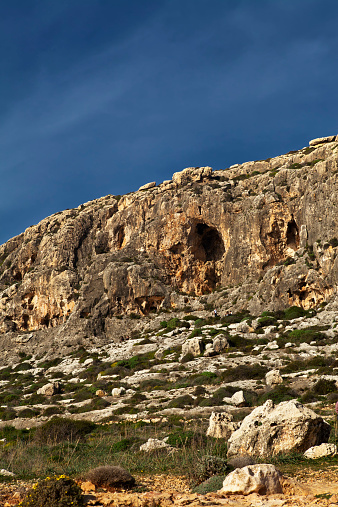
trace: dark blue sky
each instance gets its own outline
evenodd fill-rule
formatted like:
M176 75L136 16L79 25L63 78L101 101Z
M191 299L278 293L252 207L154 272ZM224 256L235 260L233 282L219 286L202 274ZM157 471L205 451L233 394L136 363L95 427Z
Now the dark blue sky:
M337 120L338 74L338 0L170 0L0 0L0 177L0 244L52 213L104 195L127 193L150 181L160 182L186 167L208 165L218 170L235 163L270 157L305 146L311 138L338 133Z

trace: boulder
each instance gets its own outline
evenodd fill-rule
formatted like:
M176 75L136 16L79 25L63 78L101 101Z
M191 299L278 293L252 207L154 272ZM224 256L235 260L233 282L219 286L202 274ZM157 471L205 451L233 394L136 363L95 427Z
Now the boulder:
M226 412L219 413L217 412L212 412L209 421L209 426L206 435L215 438L223 438L226 440L228 440L230 436L238 427L237 423L233 422L233 418L231 414Z
M190 353L191 354L195 357L201 354L203 350L203 343L201 338L196 337L188 340L182 345L182 353L181 357L183 358L186 355Z
M52 396L56 394L59 394L61 390L61 387L59 382L52 382L54 383L50 383L43 386L37 390L37 394L41 394L45 396Z
M221 353L222 352L227 348L229 347L229 344L225 335L221 334L218 334L213 340L212 346L213 350L217 353Z
M1 475L9 477L15 477L15 474L14 473L9 471L5 469L1 469L0 471L0 475Z
M309 146L315 146L321 144L335 141L336 136L325 136L327 137L316 138L312 140L309 142Z
M295 400L286 401L279 404L275 407L272 400L268 400L265 404L254 409L243 421L239 429L232 434L228 443L228 457L244 454L263 456L291 452L303 452L308 448L328 441L331 429L330 425L313 411Z
M279 370L275 369L270 371L265 375L265 380L267 385L270 386L278 385L283 383L283 379L281 375Z
M323 444L316 446L314 446L310 448L305 451L304 456L309 459L315 459L326 456L330 456L336 454L337 454L337 447L335 444L331 443L323 443Z
M245 393L241 390L242 391L236 391L238 392L234 393L230 400L230 403L236 406L241 407L245 406L247 403L244 394Z
M97 395L95 396L102 397L103 397L107 395L108 394L104 391L100 389L98 390L97 390L95 394Z
M151 182L149 183L148 183L140 187L139 190L140 191L146 190L152 188L156 186L156 182Z
M212 344L211 343L207 343L205 348L204 355L205 357L209 357L215 355L216 353L214 349Z
M238 468L228 475L223 482L222 493L229 494L238 494L247 495L254 493L265 495L283 493L282 484L281 486L282 475L274 465L268 464L260 464L256 465L250 465L242 468Z
M154 450L161 449L165 448L169 450L173 448L163 440L149 438L148 441L140 446L140 451L150 452Z
M250 332L251 329L247 321L245 320L238 323L236 329L239 332L246 333Z
M111 393L113 397L119 397L125 394L126 392L125 388L123 387L119 387L117 388L113 388Z

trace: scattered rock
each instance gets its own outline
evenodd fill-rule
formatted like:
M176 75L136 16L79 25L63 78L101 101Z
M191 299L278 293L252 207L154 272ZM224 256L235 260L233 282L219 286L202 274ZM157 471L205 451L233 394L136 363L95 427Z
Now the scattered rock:
M14 473L9 471L5 469L0 469L0 475L11 477L15 477L15 474Z
M46 385L42 387L37 390L37 394L41 394L45 396L52 396L60 393L61 389L61 386L59 382L54 382L52 383L46 384Z
M318 445L328 440L331 429L330 425L314 412L295 400L286 401L279 404L275 407L272 400L268 400L264 405L256 408L244 419L239 429L232 434L229 440L228 457L244 454L263 456L277 454L283 452L303 452L311 446Z
M97 395L95 396L102 397L103 397L107 395L108 394L104 391L100 389L98 390L97 390L95 394Z
M126 389L123 387L119 387L117 388L113 388L111 393L113 397L119 397L125 394L126 393Z
M206 435L216 438L223 438L226 440L228 440L231 434L237 429L238 425L237 423L233 422L233 418L232 415L226 412L219 413L217 412L212 412L209 421L209 426Z
M162 440L150 438L149 437L148 441L140 446L140 451L150 452L154 450L166 448L167 450L172 449L172 447L164 441Z
M335 444L331 443L323 443L323 444L311 447L305 451L304 456L309 459L315 459L326 456L330 456L336 454L337 454L337 447Z
M244 394L245 393L241 390L242 391L236 391L238 392L234 393L230 400L231 404L236 405L234 406L241 407L246 406L247 403Z
M265 376L265 380L267 385L270 386L278 385L283 383L283 379L281 375L279 370L275 369L268 372Z
M222 492L228 494L240 494L247 495L254 493L265 495L282 493L283 491L281 483L282 475L274 465L268 464L260 464L258 465L251 465L241 468L239 468L230 473L224 480L223 485Z

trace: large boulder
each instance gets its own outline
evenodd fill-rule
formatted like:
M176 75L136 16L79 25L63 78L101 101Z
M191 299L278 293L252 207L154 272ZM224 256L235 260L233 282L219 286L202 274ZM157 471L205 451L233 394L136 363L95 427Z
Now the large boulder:
M209 420L209 426L207 430L207 436L210 436L214 438L223 438L226 440L228 440L231 434L238 428L238 424L234 422L232 415L226 412L218 413L213 411Z
M226 494L238 494L247 495L254 493L265 495L283 493L281 482L282 476L280 472L276 469L274 465L268 464L260 464L256 465L250 465L242 468L238 468L229 474L228 474L223 483L222 492Z
M203 350L203 343L201 338L199 338L195 337L188 340L182 345L182 354L181 356L182 358L188 354L192 354L195 357L201 354Z
M225 349L229 347L229 344L227 339L225 335L221 334L218 334L213 340L212 346L214 351L217 353L223 352Z
M314 412L295 400L286 401L279 404L275 407L272 400L268 400L264 405L256 408L244 419L239 429L232 434L228 443L228 455L229 457L241 454L258 455L256 456L274 455L279 453L296 452L303 452L308 448L328 441L331 429L330 425Z

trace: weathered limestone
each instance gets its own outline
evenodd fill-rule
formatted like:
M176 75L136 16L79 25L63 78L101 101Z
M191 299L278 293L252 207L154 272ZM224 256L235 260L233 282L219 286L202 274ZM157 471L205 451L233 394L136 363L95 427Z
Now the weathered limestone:
M153 188L156 186L156 182L150 182L144 185L139 188L139 191L141 191Z
M163 449L165 448L169 450L173 448L163 440L149 438L148 441L140 446L140 451L149 452L159 449Z
M325 136L327 137L316 138L312 140L309 142L309 146L315 146L321 144L335 141L336 136Z
M283 383L283 379L281 375L279 370L275 369L270 371L265 375L265 380L267 385L270 386L278 385Z
M203 350L203 344L202 339L201 339L197 337L196 338L192 338L186 341L182 346L182 359L186 354L191 354L195 357L201 354Z
M113 395L111 396L118 397L122 396L126 393L126 389L123 387L119 387L117 388L113 388L111 394Z
M212 346L214 351L217 353L221 353L222 352L227 348L229 347L229 344L227 338L222 334L218 334L213 340Z
M245 454L263 456L294 451L299 452L303 452L308 448L328 441L331 429L330 425L314 412L295 400L286 401L281 403L275 407L272 401L268 400L264 405L256 408L244 419L239 429L232 434L229 440L228 452L228 456L234 456L240 454Z
M52 382L54 383L49 383L42 387L37 390L37 394L41 394L45 396L52 396L59 393L61 389L59 382Z
M274 465L266 464L260 464L258 465L250 465L246 467L236 469L226 477L223 483L222 492L226 494L238 494L247 495L254 493L265 495L282 493L283 491L281 482L282 474L278 471Z
M304 456L309 459L316 459L321 457L330 456L336 454L337 454L337 447L335 444L323 443L323 444L315 446L310 448L305 451Z
M237 423L233 422L233 418L231 414L226 412L218 413L213 411L209 420L209 426L207 430L207 435L215 438L222 438L228 440L231 434L237 429L238 425Z

